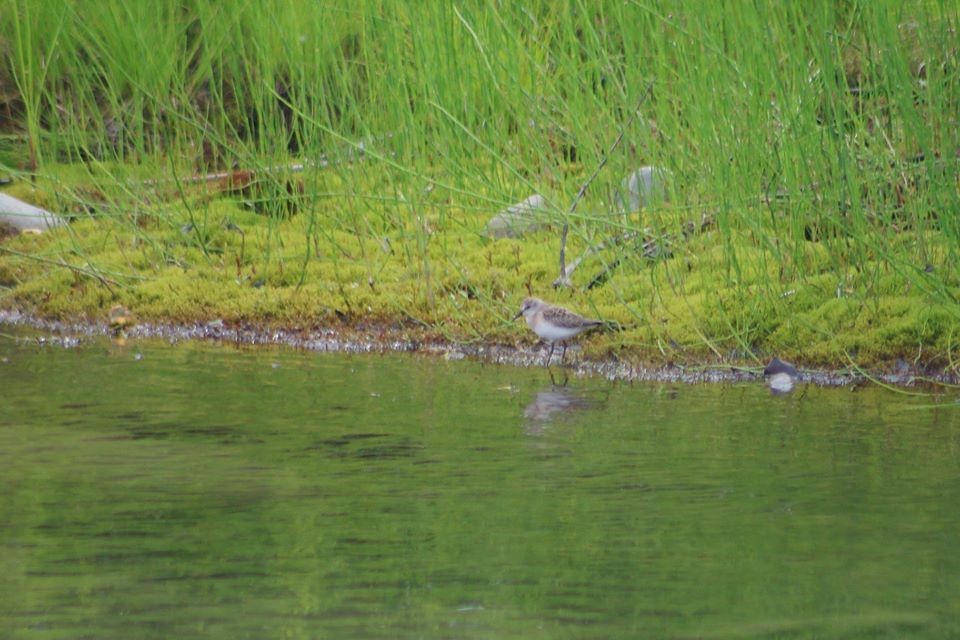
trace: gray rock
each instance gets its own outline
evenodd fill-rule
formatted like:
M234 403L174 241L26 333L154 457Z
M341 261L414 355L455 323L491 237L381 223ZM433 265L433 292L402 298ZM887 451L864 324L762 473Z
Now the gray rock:
M533 194L524 200L503 210L489 220L484 231L485 235L495 238L516 237L542 229L546 224L545 216L539 215L546 211L548 206L545 198L539 194Z
M660 204L669 200L669 194L666 188L666 184L673 175L666 169L661 167L643 166L622 181L620 190L613 197L618 210L624 213L631 213L652 205Z
M769 386L771 393L775 395L783 395L789 393L793 390L798 371L793 365L774 356L766 366L763 373Z

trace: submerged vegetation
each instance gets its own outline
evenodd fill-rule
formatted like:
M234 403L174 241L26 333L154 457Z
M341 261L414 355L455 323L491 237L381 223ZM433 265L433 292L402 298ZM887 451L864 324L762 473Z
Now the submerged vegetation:
M953 2L710 3L617 1L410 3L397 0L317 2L178 0L96 2L0 0L0 163L8 194L70 217L71 224L40 234L0 239L0 306L48 316L104 318L111 305L124 304L144 320L203 321L309 328L318 326L385 327L467 341L531 340L523 326L509 322L523 297L534 294L626 327L583 340L587 355L657 362L759 362L774 354L810 365L931 368L955 372L960 323L960 122L960 17ZM644 165L664 168L668 200L626 213L615 206L623 178ZM517 238L492 238L484 228L494 213L537 192L547 205L534 213L546 226ZM568 261L603 242L606 248L586 256L566 287L556 290L562 225L569 225Z

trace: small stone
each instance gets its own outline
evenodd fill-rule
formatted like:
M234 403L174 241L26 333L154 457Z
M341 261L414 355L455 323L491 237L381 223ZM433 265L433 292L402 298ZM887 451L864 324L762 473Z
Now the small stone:
M516 237L542 229L546 223L542 216L538 216L538 212L544 212L548 209L546 200L541 194L533 194L524 200L504 209L488 221L484 234L493 238Z
M767 378L767 382L771 392L774 395L784 395L790 393L794 387L794 378L786 373L777 373Z
M771 392L774 395L784 395L789 393L793 390L796 376L798 375L797 369L791 364L774 356L764 369L764 375Z
M129 309L119 304L115 304L110 309L108 315L109 326L114 333L119 333L135 325L136 324L135 317Z
M790 363L783 361L776 357L773 357L764 369L764 375L769 376L783 373L793 377L797 376L797 369Z

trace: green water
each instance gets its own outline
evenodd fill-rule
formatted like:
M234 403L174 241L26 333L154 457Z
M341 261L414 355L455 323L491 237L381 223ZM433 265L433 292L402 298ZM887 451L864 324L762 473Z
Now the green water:
M396 356L327 355L270 350L246 351L206 344L90 343L69 350L6 337L0 343L0 638L23 638L846 638L959 637L960 626L960 412L918 407L929 402L879 390L802 389L788 397L772 397L762 384L729 386L613 383L573 378L565 389L553 389L545 371Z

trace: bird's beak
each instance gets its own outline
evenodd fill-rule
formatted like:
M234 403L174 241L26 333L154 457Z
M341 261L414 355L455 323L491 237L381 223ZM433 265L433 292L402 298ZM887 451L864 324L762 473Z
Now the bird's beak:
M514 321L521 317L523 315L523 311L521 310L520 310L513 316L512 321Z

